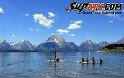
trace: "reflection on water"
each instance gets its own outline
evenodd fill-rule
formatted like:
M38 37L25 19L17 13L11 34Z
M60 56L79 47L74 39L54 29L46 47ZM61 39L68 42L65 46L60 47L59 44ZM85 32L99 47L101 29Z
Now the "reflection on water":
M57 53L57 56L61 59L65 59L64 61L56 62L57 63L47 61L51 58L53 58L54 53L52 52L0 52L0 78L101 78L124 78L123 71L124 73L124 61L123 63L124 57L124 53L120 52L102 53L104 52L91 52L90 54L90 58L89 59L91 60L94 55L96 62L98 62L100 57L101 58L105 61L104 62L101 66L99 63L91 64L82 64L75 61L77 61L81 60L82 56L84 58L89 57L89 54L90 53L85 52L61 52Z

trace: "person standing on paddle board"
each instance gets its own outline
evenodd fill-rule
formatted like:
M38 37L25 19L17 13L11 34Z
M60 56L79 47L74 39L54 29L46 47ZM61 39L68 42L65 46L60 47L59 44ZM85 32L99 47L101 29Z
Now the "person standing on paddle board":
M56 51L55 49L54 60L56 60Z

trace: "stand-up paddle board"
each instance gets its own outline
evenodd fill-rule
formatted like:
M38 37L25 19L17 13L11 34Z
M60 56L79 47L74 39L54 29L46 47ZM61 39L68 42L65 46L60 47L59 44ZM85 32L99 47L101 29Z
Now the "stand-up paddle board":
M84 64L99 64L101 62L91 62L93 61L89 62L85 62L77 61L76 62Z
M85 62L77 61L76 62L84 64L89 64L89 62Z
M58 61L54 60L47 60L47 62L58 62ZM64 62L64 60L59 60L59 61L60 62Z

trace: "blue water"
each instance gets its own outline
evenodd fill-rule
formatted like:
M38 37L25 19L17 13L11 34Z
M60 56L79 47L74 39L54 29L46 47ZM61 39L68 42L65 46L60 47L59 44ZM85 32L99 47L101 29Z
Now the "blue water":
M122 52L90 52L90 56L88 52L61 52L57 53L57 56L61 58L59 59L64 59L64 61L62 62L57 63L46 61L53 57L54 53L52 52L0 52L0 78L124 78L124 53ZM94 56L96 61L99 61L99 58L101 58L105 61L104 62L102 65L98 64L92 65L94 64L82 64L75 62L78 61L82 58L81 57L87 58L85 57L90 57L90 60L92 57Z

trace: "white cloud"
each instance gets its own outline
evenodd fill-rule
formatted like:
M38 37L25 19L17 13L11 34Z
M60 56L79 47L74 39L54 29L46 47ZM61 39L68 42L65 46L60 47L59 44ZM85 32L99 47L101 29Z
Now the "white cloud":
M39 24L48 28L51 28L51 26L54 22L54 19L49 19L42 14L34 14L33 17L36 23L40 23Z
M57 33L51 33L51 35L60 35Z
M69 21L72 23L74 21Z
M48 16L49 15L48 17L53 17L55 16L55 14L51 12L48 12Z
M57 32L61 34L65 34L63 33L68 34L69 32L69 31L64 29L58 29Z
M35 30L33 28L29 28L30 32L31 31Z
M37 29L29 28L30 31L35 31L39 32L41 30Z
M25 16L29 16L29 14L25 14Z
M15 37L15 35L13 34L10 36Z
M111 23L115 21L109 20L111 21L107 21Z
M4 13L3 7L2 9L0 6L0 13Z
M40 31L39 29L35 29L37 32Z
M71 34L68 36L75 36L75 34Z
M53 32L51 35L55 35Z
M106 14L107 16L112 17L118 19L120 19L120 15L116 14Z
M68 25L70 26L66 29L77 29L81 28L81 25L82 21L80 20L76 21L73 23Z

